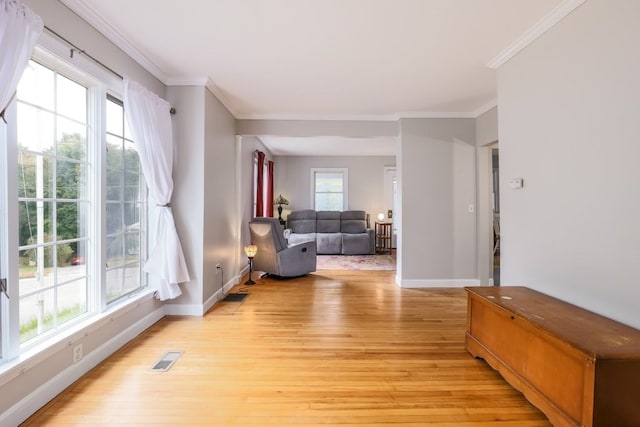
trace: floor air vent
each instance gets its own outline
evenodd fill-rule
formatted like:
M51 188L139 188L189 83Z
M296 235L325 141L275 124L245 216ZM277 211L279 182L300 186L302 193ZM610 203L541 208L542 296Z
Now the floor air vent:
M151 369L153 371L168 371L177 360L183 353L183 351L169 351L159 360L155 363Z
M250 294L246 293L231 293L227 295L226 295L224 299L221 301L226 302L241 302Z

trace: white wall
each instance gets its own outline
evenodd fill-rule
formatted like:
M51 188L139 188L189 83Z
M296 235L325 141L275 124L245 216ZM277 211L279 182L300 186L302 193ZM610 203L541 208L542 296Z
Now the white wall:
M348 168L348 210L363 210L371 214L371 223L372 225L378 212L386 213L388 208L384 202L384 166L395 166L395 156L275 156L275 179L274 191L276 195L281 194L289 200L290 204L283 212L283 219L290 210L312 209L310 168Z
M638 212L640 208L640 154L638 108L640 97L640 25L640 2L633 0L589 0L547 33L500 68L498 74L501 186L502 284L525 285L631 325L640 329L640 261L640 229ZM508 189L508 179L524 177L524 188L519 190Z
M476 252L476 215L468 211L469 205L475 205L475 121L471 119L402 119L399 164L402 232L398 244L398 280L402 286L455 286L477 283Z

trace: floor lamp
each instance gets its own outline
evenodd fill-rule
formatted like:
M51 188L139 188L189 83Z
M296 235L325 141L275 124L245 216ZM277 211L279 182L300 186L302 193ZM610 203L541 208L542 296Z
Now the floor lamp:
M247 257L248 257L249 263L249 276L248 280L243 284L247 285L254 285L255 283L252 279L252 261L255 256L257 252L257 246L252 244L250 245L244 246L244 250Z

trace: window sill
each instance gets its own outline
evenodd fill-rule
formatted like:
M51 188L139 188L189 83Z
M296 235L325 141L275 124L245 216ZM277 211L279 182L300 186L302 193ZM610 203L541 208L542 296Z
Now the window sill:
M73 346L77 342L89 335L94 331L100 328L146 302L154 298L155 290L147 288L118 306L108 309L102 313L91 316L85 320L70 328L46 340L23 352L19 356L0 365L0 387L32 368L44 362L45 360L64 348Z

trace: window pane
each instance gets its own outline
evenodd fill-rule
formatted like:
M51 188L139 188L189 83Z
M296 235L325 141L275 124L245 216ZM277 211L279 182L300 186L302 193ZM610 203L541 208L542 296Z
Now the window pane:
M43 198L51 198L53 194L53 170L50 166L51 160L40 155L34 155L20 150L18 160L18 197L25 199L38 197ZM37 178L39 174L43 174L39 181L42 183L42 193L38 196Z
M57 75L57 109L58 113L84 124L86 123L87 99L87 92L86 88L61 75Z
M31 60L24 72L17 89L17 97L25 102L42 106L44 109L53 110L54 106L54 77L55 75L53 71Z
M49 289L20 299L20 342L22 343L39 335L49 330L54 327L54 319L53 315L54 309L54 294L53 289Z
M87 195L86 180L87 182L86 167L84 163L71 162L62 160L58 160L57 163L57 198L62 199L86 199Z
M316 192L336 192L343 193L343 173L316 173Z
M316 193L315 204L315 209L319 211L323 210L328 211L343 211L343 195L340 193Z
M83 202L57 202L57 240L66 240L78 238L82 238L87 236L87 203Z
M87 284L86 280L82 279L61 285L58 289L57 314L58 318L56 322L60 325L87 312L87 290L86 288Z
M124 261L124 234L118 234L107 238L107 266L109 269L118 267L123 265Z
M124 280L123 278L124 270L120 268L115 268L117 269L108 270L106 274L106 286L107 302L111 302L125 292L124 285Z
M86 156L86 126L63 118L59 118L57 124L58 125L57 132L58 149L57 156L80 160L84 160Z
M22 246L51 242L53 238L51 225L53 216L52 214L53 206L53 202L19 201L19 245ZM42 225L42 229L40 235L38 225L39 221Z
M122 206L122 204L118 202L107 202L106 208L107 228L107 235L112 235L123 231Z
M38 108L29 106L22 103L18 103L17 111L18 133L18 146L23 149L33 151L51 153L53 149L54 141L54 115Z
M55 252L53 246L33 248L25 251L28 263L20 268L19 291L20 296L31 294L39 289L50 288L54 283L54 275L53 266L54 260L53 256Z
M106 117L107 123L106 127L108 133L119 136L123 136L123 107L113 101L107 100L106 105Z

